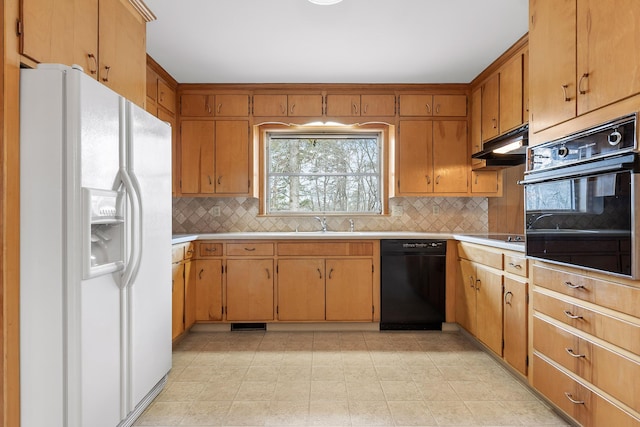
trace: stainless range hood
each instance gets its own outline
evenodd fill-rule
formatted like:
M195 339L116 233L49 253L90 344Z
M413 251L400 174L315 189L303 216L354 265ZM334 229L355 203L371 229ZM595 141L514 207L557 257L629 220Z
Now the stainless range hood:
M470 156L476 159L486 160L486 167L506 167L518 165L525 163L526 157L526 151L528 143L528 123L518 128L488 141L483 144L483 150Z

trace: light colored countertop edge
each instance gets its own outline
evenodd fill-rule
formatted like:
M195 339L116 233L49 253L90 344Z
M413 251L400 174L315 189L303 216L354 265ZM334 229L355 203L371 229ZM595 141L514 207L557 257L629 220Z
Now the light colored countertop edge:
M524 252L525 248L523 242L510 242L484 237L480 234L427 233L423 232L389 232L266 232L240 232L197 234L181 234L173 235L172 244L184 243L197 240L258 240L265 239L272 240L276 239L280 240L331 239L341 240L350 239L378 239L382 240L389 239L438 239L455 240L480 244L513 251Z

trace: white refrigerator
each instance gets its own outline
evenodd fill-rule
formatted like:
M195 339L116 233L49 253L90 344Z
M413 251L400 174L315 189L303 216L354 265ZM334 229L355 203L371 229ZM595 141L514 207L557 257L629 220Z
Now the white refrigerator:
M20 162L20 269L20 389L22 427L129 427L165 385L171 362L171 127L88 76L77 67L46 64L35 69L21 71L20 94L21 135Z

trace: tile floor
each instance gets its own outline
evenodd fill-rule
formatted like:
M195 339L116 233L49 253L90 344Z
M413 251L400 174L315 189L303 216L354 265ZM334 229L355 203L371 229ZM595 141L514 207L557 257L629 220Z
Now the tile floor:
M177 426L519 426L568 425L492 358L459 332L243 332L198 332L189 334L173 352L173 366L167 386L137 421L136 426L172 427Z

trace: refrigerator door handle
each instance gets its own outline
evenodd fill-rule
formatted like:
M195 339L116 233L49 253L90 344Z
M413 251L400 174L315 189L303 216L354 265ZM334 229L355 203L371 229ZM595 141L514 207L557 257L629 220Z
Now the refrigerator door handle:
M130 253L129 258L121 277L120 288L130 287L134 280L139 267L141 254L140 245L140 228L139 220L141 217L140 207L141 207L139 194L132 179L125 169L120 169L120 178L126 190L127 195L131 203L131 223L130 225L131 233L128 239L128 243L130 246Z
M131 287L135 281L140 267L140 261L142 257L142 253L144 249L142 244L143 238L143 228L142 224L144 216L143 215L143 206L141 198L141 194L140 185L136 176L132 171L126 173L127 174L134 190L133 195L137 201L137 212L133 212L132 218L135 214L134 221L137 220L136 228L132 232L131 238L137 241L135 245L137 249L137 259L132 272L130 280L127 286Z

